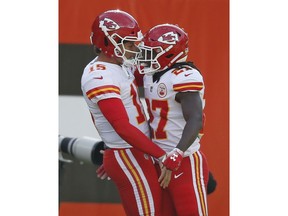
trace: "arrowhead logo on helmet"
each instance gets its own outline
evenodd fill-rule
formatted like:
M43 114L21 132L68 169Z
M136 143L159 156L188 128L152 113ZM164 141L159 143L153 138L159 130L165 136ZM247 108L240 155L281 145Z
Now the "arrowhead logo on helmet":
M117 23L112 20L108 18L105 18L99 22L99 27L104 31L113 31L119 29L120 27Z
M178 40L178 35L176 33L172 32L169 32L162 35L162 36L158 38L158 41L166 44L177 44L175 43L180 40Z

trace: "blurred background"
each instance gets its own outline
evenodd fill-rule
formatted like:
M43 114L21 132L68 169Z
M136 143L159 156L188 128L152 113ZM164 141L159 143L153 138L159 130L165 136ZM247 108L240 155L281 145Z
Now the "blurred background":
M95 56L89 39L92 22L98 14L111 9L121 9L131 14L138 21L143 33L153 26L164 23L178 24L188 33L190 50L188 60L193 61L200 70L204 78L206 88L205 91L206 105L205 109L206 123L202 140L202 150L207 157L210 168L217 182L217 188L208 198L209 215L229 216L229 0L115 0L108 0L104 1L94 0L59 0L59 134L69 137L77 137L88 136L98 138L98 134L92 123L90 116L81 92L80 81L83 69ZM121 205L118 193L112 181L102 181L97 178L95 171L97 167L74 159L73 163L59 163L59 216L111 216L120 216L125 215Z

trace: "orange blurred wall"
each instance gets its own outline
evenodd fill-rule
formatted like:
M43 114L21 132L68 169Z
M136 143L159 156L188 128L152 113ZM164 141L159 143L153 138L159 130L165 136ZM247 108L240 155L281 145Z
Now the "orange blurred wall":
M206 155L208 160L209 166L218 183L216 191L212 194L208 196L209 214L225 216L229 215L229 0L118 0L107 0L103 1L91 0L59 0L59 44L89 44L90 29L95 16L104 11L110 9L120 9L126 11L136 18L143 32L155 25L163 23L168 23L177 24L185 30L188 34L190 39L189 43L190 49L189 60L193 61L201 71L204 77L206 89L205 90L206 105L205 109L206 117L205 134L202 143L202 149ZM69 214L66 214L69 204L64 204L61 216L77 216L71 210ZM115 211L119 213L119 206L116 205ZM88 216L93 214L81 214L81 216ZM115 209L111 205L109 209ZM70 205L75 207L75 203Z

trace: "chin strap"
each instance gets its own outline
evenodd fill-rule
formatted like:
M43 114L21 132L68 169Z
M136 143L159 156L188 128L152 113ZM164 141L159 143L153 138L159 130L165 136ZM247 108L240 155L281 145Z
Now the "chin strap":
M123 64L121 66L122 70L124 71L128 78L130 78L134 73L136 69L134 65L127 63L123 62Z

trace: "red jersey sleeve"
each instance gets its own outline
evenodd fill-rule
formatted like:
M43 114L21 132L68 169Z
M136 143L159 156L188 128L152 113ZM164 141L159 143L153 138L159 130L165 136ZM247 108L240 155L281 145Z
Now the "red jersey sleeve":
M129 144L134 147L154 157L158 158L164 155L165 151L155 144L143 133L129 122L129 118L126 111L124 106L121 100L117 98L110 98L112 99L107 99L99 101L98 105L102 113L112 126L119 136Z

